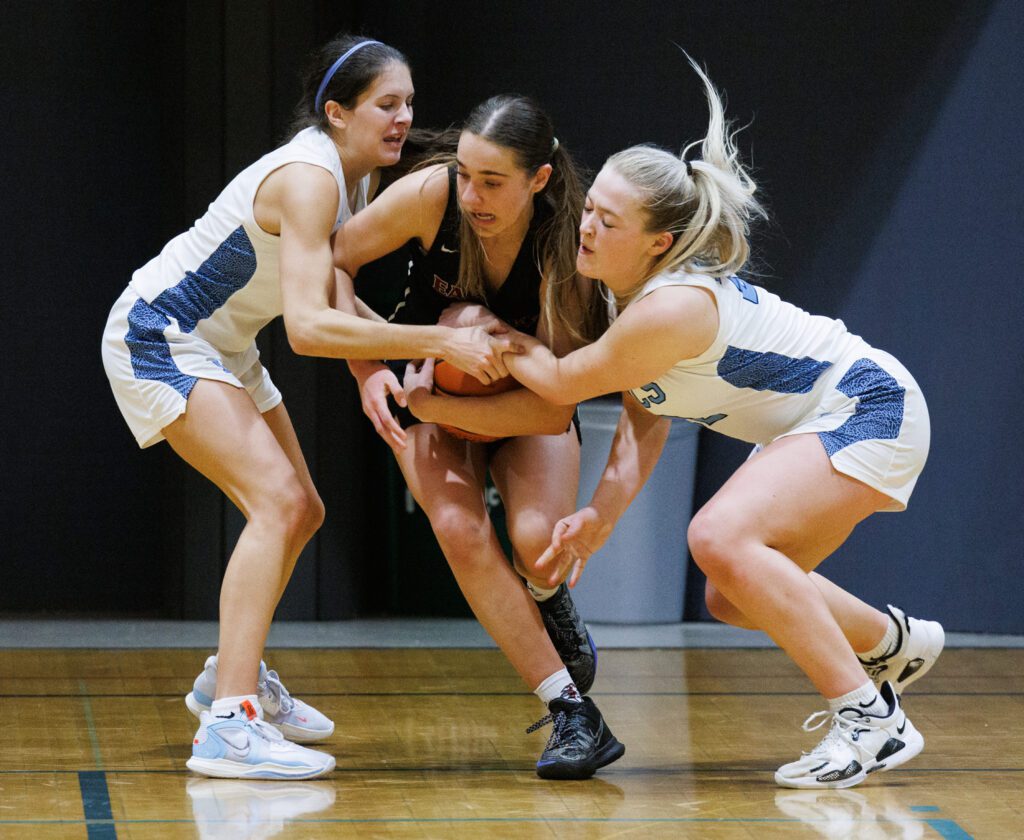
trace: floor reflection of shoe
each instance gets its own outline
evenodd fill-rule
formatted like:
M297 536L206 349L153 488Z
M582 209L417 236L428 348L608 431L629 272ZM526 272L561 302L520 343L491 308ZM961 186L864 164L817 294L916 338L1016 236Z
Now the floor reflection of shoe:
M833 789L829 790L798 790L778 791L775 796L775 805L785 815L806 824L827 840L873 840L878 837L905 840L919 840L925 836L925 823L911 812L903 813L888 808L881 814L882 808L876 800L878 791L871 789L869 796L854 790Z
M274 782L193 778L188 781L186 790L192 804L193 816L201 840L265 840L281 833L290 821L302 816L331 808L335 799L335 789L331 784L322 782Z
M924 739L903 712L899 699L890 683L885 682L879 693L886 706L885 714L867 714L864 708L846 707L835 712L827 710L811 715L803 725L804 731L813 731L828 722L828 732L818 745L795 761L780 767L775 776L776 783L784 787L810 789L848 788L861 783L869 773L895 768L916 756L923 749Z
M296 743L307 743L322 740L334 733L334 723L316 709L301 700L292 697L281 681L276 671L268 669L261 660L257 683L257 694L267 723L275 727L289 740ZM203 671L195 679L193 689L185 698L186 707L198 719L202 711L209 711L216 691L217 655L212 655L206 660Z

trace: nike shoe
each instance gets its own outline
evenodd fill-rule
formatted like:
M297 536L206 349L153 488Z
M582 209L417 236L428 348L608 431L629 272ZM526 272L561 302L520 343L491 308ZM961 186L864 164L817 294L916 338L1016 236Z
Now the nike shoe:
M298 743L307 743L322 740L333 734L335 724L316 709L302 701L292 697L282 683L276 671L266 669L265 663L261 661L257 685L257 694L266 722L275 727L289 740ZM216 691L217 658L215 654L207 659L203 670L196 679L192 691L185 698L186 706L195 717L200 718L202 712L210 710Z
M890 683L884 682L879 692L887 707L885 715L866 714L863 708L845 707L836 712L826 710L810 715L803 725L804 731L814 731L830 720L828 733L816 747L796 761L780 767L775 776L776 783L783 787L812 789L853 787L863 781L869 773L899 766L919 754L924 747L924 739L903 712L899 699Z
M563 582L549 599L537 603L548 634L559 656L580 693L584 695L592 688L596 674L597 652L592 638L576 608L567 585Z
M924 676L931 668L943 650L945 637L942 625L937 622L918 619L907 616L901 609L888 604L887 608L898 629L898 642L895 650L890 654L870 660L860 659L865 671L879 689L885 681L889 681L900 695L910 684Z
M624 754L625 748L614 736L605 723L599 710L589 697L581 697L568 687L562 696L549 702L549 714L527 729L528 734L549 722L553 725L551 736L536 766L537 775L546 779L578 780L590 778L598 769L618 759Z
M282 833L291 822L307 815L326 810L335 803L335 788L330 782L282 781L270 784L261 781L191 778L186 782L186 790L192 805L193 817L200 840L267 840Z
M214 716L204 710L200 715L200 726L194 738L192 756L186 763L191 770L201 775L220 778L251 779L311 779L325 775L334 769L335 763L333 756L294 744L284 739L278 730L261 720L257 711L249 701L244 701L228 717Z

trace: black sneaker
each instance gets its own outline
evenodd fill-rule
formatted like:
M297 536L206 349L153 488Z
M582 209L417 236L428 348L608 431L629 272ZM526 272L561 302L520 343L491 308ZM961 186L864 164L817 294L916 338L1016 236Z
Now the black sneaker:
M549 702L550 714L529 728L527 732L533 731L549 722L553 723L553 731L536 767L537 775L546 779L580 780L589 778L600 768L618 759L624 754L625 748L614 736L605 723L599 710L589 697L582 697L581 701L569 699L563 696Z
M547 632L559 656L580 693L585 695L592 687L596 675L597 653L593 640L574 604L566 584L562 583L551 598L537 603Z

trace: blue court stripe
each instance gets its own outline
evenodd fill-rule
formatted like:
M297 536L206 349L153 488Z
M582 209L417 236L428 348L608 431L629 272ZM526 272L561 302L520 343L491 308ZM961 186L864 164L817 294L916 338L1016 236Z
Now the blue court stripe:
M940 836L949 840L974 840L973 836L965 831L955 821L944 819L927 819L923 821L939 834Z
M88 840L117 840L116 827L114 826L105 771L82 771L78 773Z

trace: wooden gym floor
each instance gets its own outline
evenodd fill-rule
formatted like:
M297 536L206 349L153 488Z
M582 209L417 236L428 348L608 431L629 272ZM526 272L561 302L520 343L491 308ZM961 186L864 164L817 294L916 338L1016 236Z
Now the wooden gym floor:
M287 783L210 780L191 775L185 767L195 726L182 701L208 649L0 649L0 703L4 760L0 768L0 839L67 838L492 838L1011 838L1024 836L1024 649L948 649L931 673L907 692L904 707L927 741L925 751L903 769L878 774L854 789L822 793L776 788L771 773L823 734L801 732L800 723L822 705L808 683L779 651L770 649L603 650L594 697L627 753L586 782L546 782L534 776L533 766L551 728L525 735L524 731L543 711L495 649L272 649L266 656L294 695L304 698L336 720L336 734L322 746L337 757L337 770L323 781Z

